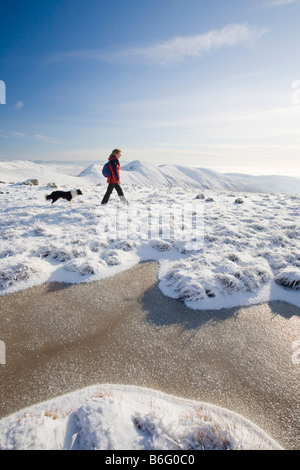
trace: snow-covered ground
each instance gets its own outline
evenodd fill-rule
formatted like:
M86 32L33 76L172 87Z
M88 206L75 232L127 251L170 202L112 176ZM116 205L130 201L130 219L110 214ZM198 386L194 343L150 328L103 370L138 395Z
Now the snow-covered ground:
M290 195L279 193L258 193L230 192L222 190L199 190L186 186L149 186L122 184L129 206L120 205L117 194L113 193L108 205L104 207L100 205L106 186L106 181L100 173L101 167L92 166L82 172L81 176L67 175L53 167L26 162L16 162L10 170L10 177L14 173L14 184L0 184L1 213L0 218L1 235L0 248L0 294L7 294L48 281L63 281L73 283L99 280L126 269L141 261L153 259L160 262L159 276L161 289L166 295L180 299L193 309L214 309L239 305L247 305L272 300L284 300L300 307L300 220L299 211L300 195ZM80 188L84 194L71 203L60 200L53 205L44 199L52 190L45 182L54 182L63 190ZM135 173L137 166L154 184L156 175L151 177L149 167L134 162ZM17 184L30 176L39 178L39 186L30 186ZM0 163L1 181L10 164Z
M227 177L205 170L194 171L176 167L168 168L168 180L162 178L163 172L136 161L127 165L121 175L122 187L131 205L119 205L117 194L113 193L107 207L99 205L107 186L100 167L93 165L76 175L76 168L20 162L0 162L0 199L1 208L0 219L0 294L4 295L53 280L73 283L91 282L111 276L145 260L157 260L159 264L159 286L165 295L179 299L194 309L216 309L239 305L247 305L280 299L300 307L300 219L299 214L300 194L245 192L234 188ZM102 448L111 449L266 448L276 446L260 431L242 418L204 404L187 402L147 390L100 386L94 389L83 390L45 404L41 404L0 421L0 448ZM61 199L53 205L44 198L53 190L47 183L56 183L59 190L80 189L84 193L71 204ZM39 186L18 184L29 178L38 178ZM198 182L189 178L197 174Z
M35 450L171 450L281 450L280 446L260 429L248 420L239 415L212 405L171 396L154 390L120 385L97 385L80 390L20 411L0 421L0 449Z

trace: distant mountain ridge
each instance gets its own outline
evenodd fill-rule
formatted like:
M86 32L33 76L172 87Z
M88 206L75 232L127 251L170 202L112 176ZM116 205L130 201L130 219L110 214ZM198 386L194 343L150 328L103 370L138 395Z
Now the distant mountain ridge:
M161 165L157 166L138 160L121 165L121 183L131 186L162 187L169 187L193 188L197 191L213 190L218 191L225 191L271 193L300 194L300 179L287 176L278 176L274 175L258 176L236 173L220 173L213 170L204 168L188 167L181 165ZM0 181L9 182L21 182L29 178L37 178L40 184L46 184L50 181L54 181L59 185L68 185L78 187L82 184L95 184L106 185L106 180L102 174L103 162L93 163L82 170L75 162L73 169L71 163L67 165L49 165L49 162L37 162L16 160L14 161L0 161Z
M125 184L152 187L173 187L194 188L200 190L207 190L249 192L262 192L260 193L280 192L290 194L300 194L300 179L287 176L275 176L277 175L258 176L235 173L229 173L223 174L210 169L186 167L181 165L161 165L157 166L137 160L121 165L121 182ZM77 176L84 177L92 181L99 182L103 181L103 177L101 171L103 167L99 164L91 164Z

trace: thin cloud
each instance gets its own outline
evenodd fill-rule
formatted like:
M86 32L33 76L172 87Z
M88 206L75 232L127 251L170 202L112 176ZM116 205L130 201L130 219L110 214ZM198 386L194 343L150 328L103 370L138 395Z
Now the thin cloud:
M6 130L0 129L0 137L4 138L15 139L26 139L39 141L49 143L59 143L59 140L53 138L45 135L39 134L35 134L33 135L13 130Z
M22 101L17 101L14 107L17 111L18 110L24 107L24 102Z
M268 31L265 29L260 29L243 24L231 24L220 30L213 30L203 34L187 37L179 37L163 43L148 47L126 50L118 54L120 59L136 59L142 62L150 63L167 64L177 63L187 59L197 59L210 52L225 47L232 47L239 44L254 45L259 38Z
M48 59L48 62L53 62L65 60L83 60L87 59L99 61L104 61L112 63L130 63L168 65L179 63L187 59L199 59L208 53L225 47L229 48L241 44L249 46L253 46L267 31L265 28L261 29L245 24L230 24L221 29L216 29L199 35L183 37L177 37L168 41L149 46L109 51L91 50L82 50L56 55Z
M29 136L30 138L41 142L50 143L59 143L60 141L54 138L45 135L37 134L32 135L34 136Z
M291 4L296 3L299 1L297 0L272 0L265 2L265 6L272 7L281 6L285 6Z

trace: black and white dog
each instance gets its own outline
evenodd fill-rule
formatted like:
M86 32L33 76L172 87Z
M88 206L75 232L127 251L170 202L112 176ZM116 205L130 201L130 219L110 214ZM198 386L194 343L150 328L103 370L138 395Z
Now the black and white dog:
M49 195L46 196L46 200L52 200L52 204L61 198L66 200L70 202L71 203L74 198L79 195L82 195L82 193L80 189L72 191L54 191Z

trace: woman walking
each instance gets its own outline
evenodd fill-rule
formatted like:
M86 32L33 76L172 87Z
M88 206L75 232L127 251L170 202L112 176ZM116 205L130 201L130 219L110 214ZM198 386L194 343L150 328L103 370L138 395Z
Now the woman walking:
M105 194L101 203L101 205L106 205L114 188L116 190L118 195L120 199L123 203L128 203L123 193L123 191L120 185L120 172L119 174L120 164L119 159L120 159L122 151L118 149L114 149L108 159L109 161L109 165L110 175L107 179L108 186Z

